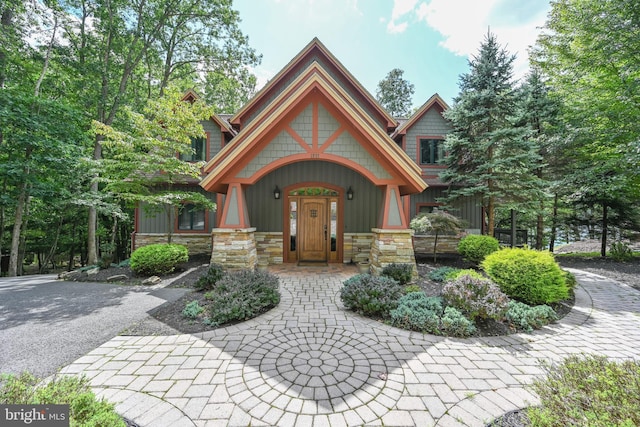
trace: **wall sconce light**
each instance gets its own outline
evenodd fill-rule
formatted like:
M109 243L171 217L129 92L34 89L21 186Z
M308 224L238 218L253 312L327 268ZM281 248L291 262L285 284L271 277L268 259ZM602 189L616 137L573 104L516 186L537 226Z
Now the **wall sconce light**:
M346 192L347 198L347 200L353 200L354 193L351 187L351 185Z
M281 194L280 190L277 185L276 186L273 192L274 199L278 200L279 199L280 199Z

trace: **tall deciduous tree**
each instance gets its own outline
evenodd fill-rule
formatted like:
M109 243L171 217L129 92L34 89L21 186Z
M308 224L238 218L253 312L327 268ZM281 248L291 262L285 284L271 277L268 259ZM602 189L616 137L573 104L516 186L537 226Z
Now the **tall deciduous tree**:
M479 54L470 61L470 72L460 77L460 94L455 98L453 107L444 114L452 122L453 130L445 139L447 153L444 161L448 167L441 175L442 179L450 184L447 199L448 203L461 196L480 197L487 217L486 234L494 234L496 210L498 206L511 207L539 198L539 182L533 171L539 159L535 146L527 136L526 128L518 126L514 114L516 107L516 95L512 78L514 57L499 45L494 35L488 33L480 47Z
M405 71L395 68L388 73L384 79L379 82L376 92L376 99L393 117L406 117L411 113L412 101L412 97L415 90L414 85L403 77Z
M640 63L637 56L640 51L640 10L636 2L627 0L558 0L553 2L549 18L533 52L534 60L548 76L551 90L564 104L562 115L569 132L566 154L571 158L572 168L567 171L566 180L569 199L582 208L599 208L601 212L602 238L601 255L606 255L608 227L615 213L621 219L637 216L632 212L640 195L640 111ZM627 210L627 215L620 215L620 209Z

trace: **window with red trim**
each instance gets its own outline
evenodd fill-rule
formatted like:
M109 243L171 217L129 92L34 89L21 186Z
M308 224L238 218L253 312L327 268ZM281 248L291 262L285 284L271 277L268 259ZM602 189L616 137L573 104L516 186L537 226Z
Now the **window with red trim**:
M419 141L420 147L420 164L441 164L441 162L444 158L445 153L444 148L444 140L442 139L428 138L422 139L422 137Z

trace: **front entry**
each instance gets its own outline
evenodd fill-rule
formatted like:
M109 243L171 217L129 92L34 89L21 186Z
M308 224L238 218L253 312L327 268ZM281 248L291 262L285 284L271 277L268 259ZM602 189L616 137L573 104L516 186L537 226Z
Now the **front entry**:
M300 211L298 215L299 238L298 257L300 261L307 261L326 262L328 259L327 242L328 232L328 222L327 208L328 200L324 198L300 198Z
M285 252L286 262L340 262L342 253L342 235L340 231L342 227L341 209L339 208L340 192L331 188L317 187L299 187L287 192L287 204L289 208L288 217L285 223L285 237L288 244Z

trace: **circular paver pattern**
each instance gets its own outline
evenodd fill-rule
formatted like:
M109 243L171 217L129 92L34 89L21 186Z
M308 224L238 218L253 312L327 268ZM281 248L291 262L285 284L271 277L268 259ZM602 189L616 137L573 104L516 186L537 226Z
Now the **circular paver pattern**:
M336 328L311 328L290 328L263 335L241 348L227 370L228 381L238 384L231 396L249 415L264 421L267 407L287 412L292 412L312 415L355 411L383 395L386 403L396 402L400 398L404 382L401 364L389 350L355 332ZM364 422L372 422L380 416L371 412L371 419L365 419L359 414Z

